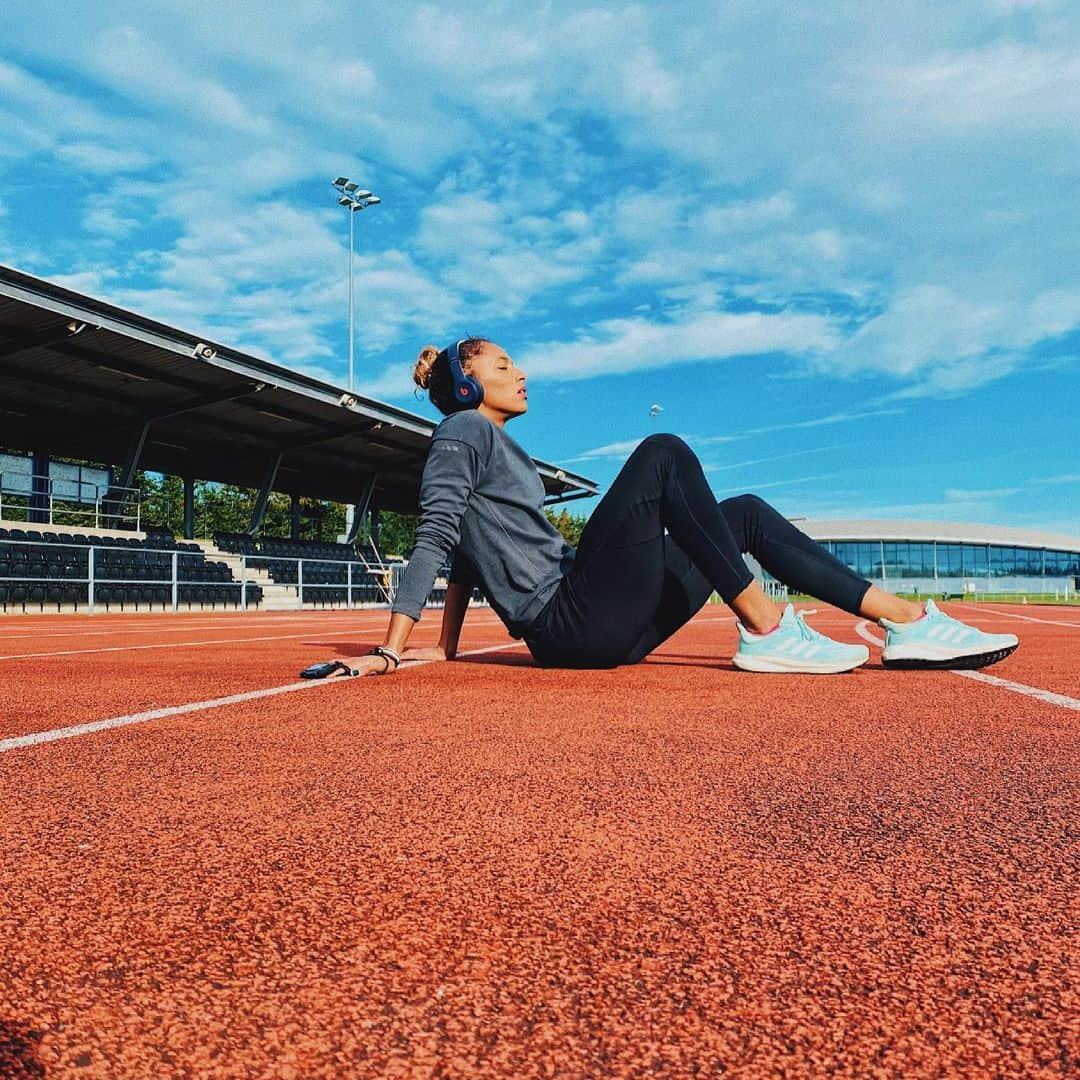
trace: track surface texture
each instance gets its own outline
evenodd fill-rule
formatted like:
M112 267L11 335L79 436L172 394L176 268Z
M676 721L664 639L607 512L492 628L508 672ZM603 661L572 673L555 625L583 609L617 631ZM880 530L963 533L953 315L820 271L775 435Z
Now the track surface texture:
M1055 1077L1080 1073L1079 615L1073 609L995 607L950 609L964 619L1021 635L1020 650L990 671L1002 684L941 672L885 672L875 646L868 667L840 676L751 675L731 667L736 629L725 608L710 607L643 664L604 672L539 670L485 610L469 613L459 662L408 666L391 678L343 679L147 719L142 713L295 685L301 666L365 649L381 640L385 612L0 620L0 1076L61 1077ZM852 643L880 630L824 607L810 623ZM125 725L28 745L20 737L121 716ZM434 641L440 613L427 612L412 643Z

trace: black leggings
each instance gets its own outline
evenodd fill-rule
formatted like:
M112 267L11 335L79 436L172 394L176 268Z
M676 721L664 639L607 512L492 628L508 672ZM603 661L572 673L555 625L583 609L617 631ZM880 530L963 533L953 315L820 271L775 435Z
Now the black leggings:
M869 583L846 567L757 496L745 495L716 503L695 453L680 439L671 435L653 435L637 447L589 519L581 538L574 565L552 598L523 636L540 666L602 668L638 662L693 617L715 591L729 604L754 579L740 553L749 552L779 581L857 615Z

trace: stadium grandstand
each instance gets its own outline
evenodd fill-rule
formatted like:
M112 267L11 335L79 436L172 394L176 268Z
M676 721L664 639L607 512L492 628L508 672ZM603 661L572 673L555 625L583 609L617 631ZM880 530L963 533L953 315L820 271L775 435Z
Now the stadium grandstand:
M382 559L378 546L380 512L416 513L422 469L435 425L431 420L0 265L0 497L0 612L173 610L223 606L270 609L379 603L390 598L400 566ZM243 532L194 537L195 479L256 490L250 521ZM182 537L146 519L135 481L140 469L183 479ZM301 498L328 500L354 508L341 544L299 540ZM594 482L541 461L535 461L550 504L597 495ZM272 492L291 498L290 537L269 537L262 530ZM115 463L97 468L70 461Z

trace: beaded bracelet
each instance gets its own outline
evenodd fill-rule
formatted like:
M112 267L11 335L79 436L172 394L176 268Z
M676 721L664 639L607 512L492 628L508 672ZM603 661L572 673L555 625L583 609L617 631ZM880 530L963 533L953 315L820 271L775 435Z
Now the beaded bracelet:
M383 674L389 673L390 669L390 665L389 661L393 659L395 671L399 665L400 667L401 658L399 654L394 650L386 646L377 646L372 651L372 655L377 655L383 657L387 662Z

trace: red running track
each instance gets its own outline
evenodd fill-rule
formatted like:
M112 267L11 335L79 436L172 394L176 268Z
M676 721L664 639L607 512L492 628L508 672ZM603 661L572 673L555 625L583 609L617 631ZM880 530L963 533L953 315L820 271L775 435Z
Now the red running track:
M1077 826L1080 614L1067 609L1000 608L963 614L988 629L1016 628L1022 649L989 672L1008 686L942 673L885 672L876 660L851 676L752 676L730 666L735 631L723 608L710 608L641 666L600 672L539 671L486 611L470 613L462 648L487 651L451 664L416 665L391 678L336 681L25 746L11 740L74 725L293 685L300 665L380 641L385 613L3 620L0 624L2 859L0 866L0 1075L24 1077L676 1076L1067 1076L1080 1070ZM858 619L823 608L813 624L858 642ZM436 636L438 613L428 613L416 635L421 644Z

